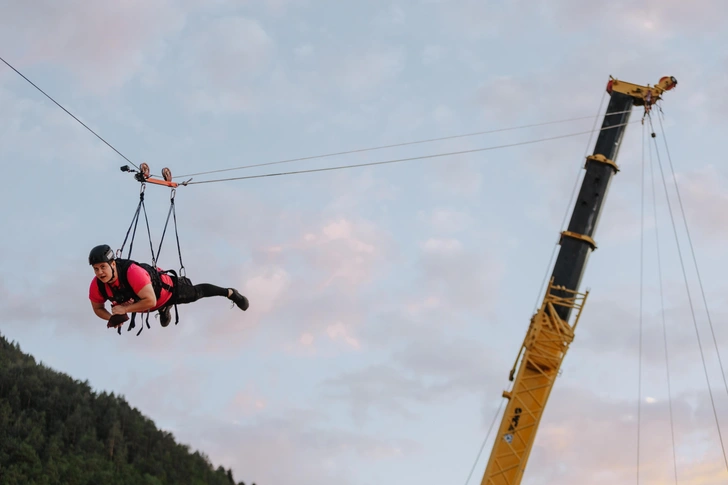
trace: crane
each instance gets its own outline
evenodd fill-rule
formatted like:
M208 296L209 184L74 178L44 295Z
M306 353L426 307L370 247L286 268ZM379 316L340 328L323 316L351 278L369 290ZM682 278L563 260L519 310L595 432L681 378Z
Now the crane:
M665 76L654 86L642 86L610 77L606 89L610 99L592 155L586 157L584 177L567 230L561 233L559 252L541 305L533 316L509 377L513 384L512 391L503 391L503 398L508 400L482 481L481 485L520 485L546 404L566 353L574 338L576 327L589 292L580 292L579 288L589 255L597 248L594 238L596 228L612 178L619 170L615 161L631 114L632 106L644 106L646 115L664 92L677 86L677 80L671 76Z

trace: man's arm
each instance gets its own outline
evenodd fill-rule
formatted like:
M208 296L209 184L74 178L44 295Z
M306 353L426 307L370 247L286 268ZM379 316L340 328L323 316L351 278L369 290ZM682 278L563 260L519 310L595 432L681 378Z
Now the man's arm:
M91 303L94 313L100 318L104 320L108 321L112 314L108 312L105 307L105 303L100 303L91 301Z
M149 310L155 306L157 302L156 296L153 288L151 284L146 284L137 294L141 301L126 305L116 305L112 307L112 314L139 313Z

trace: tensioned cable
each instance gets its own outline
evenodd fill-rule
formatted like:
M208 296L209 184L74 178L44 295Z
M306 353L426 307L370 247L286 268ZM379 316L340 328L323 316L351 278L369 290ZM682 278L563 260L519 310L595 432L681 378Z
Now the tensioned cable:
M649 160L650 166L653 201L653 213L655 228L655 236L659 286L660 291L661 311L663 331L663 341L666 364L666 371L668 394L668 403L669 409L674 473L676 485L678 480L676 450L674 424L674 417L672 399L672 394L670 376L669 355L667 343L667 334L666 315L664 299L663 277L662 272L660 247L659 240L657 207L654 168L654 162L652 156L652 148L650 145L649 152Z
M681 250L671 204L669 199L667 187L657 144L655 139L656 154L661 173L670 215L676 242L687 294L693 322L696 334L709 394L723 455L727 471L728 469L728 455L726 455L725 447L719 422L714 398L710 384L705 357L697 325L693 303ZM651 115L648 114L651 129L653 133L654 131L652 124Z
M325 154L268 162L202 172L178 175L178 177L183 178L193 176L204 175L229 171L233 171L272 165L330 157L378 150L439 141L450 140L454 139L514 130L568 122L591 118L591 116L585 116L573 118L523 125L505 128L487 130L457 135L453 135L408 142L399 143L374 147L349 150Z
M640 277L639 312L639 340L638 363L638 397L637 424L636 483L639 484L640 478L640 456L641 434L642 386L642 369L643 347L643 319L644 281L644 214L645 182L645 158L644 154L645 148L645 127L642 123L642 167L641 190L641 220L640 243Z
M576 136L592 133L594 130L580 132L513 143L479 148L459 151L426 155L404 158L387 160L375 162L367 162L363 163L304 170L263 174L219 179L186 182L189 185L251 179L278 176L301 174L346 169L397 163L408 161L427 159L448 156L465 154L493 150L530 144ZM616 128L630 123L623 123L598 130L597 131Z
M679 203L686 231L688 242L697 274L699 285L706 311L708 321L715 347L718 360L726 391L728 394L728 383L724 369L717 342L704 288L698 265L695 251L693 245L688 226L687 219L683 205L673 165L669 151L661 119L658 117L660 124L663 139L674 182Z
M409 142L400 143L376 147L351 150L320 155L311 156L243 166L189 174L184 174L177 176L182 178L192 176L202 175L278 164L349 154L417 144L446 140L479 135L553 124L591 118L591 116L585 116L560 120L530 124L513 127L482 131L465 134L449 136ZM4 58L0 57L4 63L64 111L133 166L139 170L138 166L101 136L74 115L8 62Z
M494 416L488 431L482 443L479 451L476 457L475 461L465 482L465 485L468 485L471 479L481 455L488 440L495 424L498 416L500 413L502 408L505 401L501 400L499 407Z
M13 70L44 95L68 114L113 150L136 168L140 168L136 165L113 146L69 111L24 75L0 56L0 60Z

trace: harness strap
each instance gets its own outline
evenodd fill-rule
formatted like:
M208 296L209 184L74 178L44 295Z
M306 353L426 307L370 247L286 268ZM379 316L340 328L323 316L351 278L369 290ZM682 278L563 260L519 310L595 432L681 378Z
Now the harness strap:
M121 247L117 252L117 257L122 258L124 248L131 233L127 258L130 261L135 236L140 214L143 210L146 223L152 259L151 269L142 264L137 263L150 273L156 296L160 297L162 289L166 289L172 293L171 300L175 310L175 326L180 321L177 307L177 290L179 278L175 270L158 271L156 263L162 248L162 244L165 236L170 217L173 217L174 227L180 265L180 275L186 278L184 265L182 261L181 249L178 232L174 199L176 192L173 186L171 192L169 209L156 256L154 251L144 199L145 186L144 178L138 179L141 183L138 205ZM120 271L119 277L122 289L118 292L111 288L115 301L126 297L129 289L128 281L126 279L125 269ZM164 273L173 275L175 285L171 286L162 281L161 277ZM100 292L107 300L111 299L106 291L105 285L97 280ZM135 328L135 321L136 313L132 313L128 331ZM146 322L147 328L150 328L149 321L149 314L147 310ZM142 324L137 336L142 332L144 325ZM134 294L132 298L138 302L138 297ZM121 335L121 326L117 332Z
M169 288L172 293L170 300L174 303L171 304L174 306L175 314L175 325L177 325L179 321L179 317L177 305L178 294L179 284L179 277L176 271L171 269L163 272L160 274L170 274L175 282L174 286L173 288Z
M131 258L132 250L140 214L141 210L143 210L148 234L152 259L153 264L156 266L156 261L157 257L155 257L154 248L151 239L151 234L148 217L144 200L145 185L143 182L140 189L140 196L139 203L136 210L123 242L121 248L117 250L117 257L122 257L124 247L129 237L130 232L132 232L130 241L129 242L129 248L127 258Z

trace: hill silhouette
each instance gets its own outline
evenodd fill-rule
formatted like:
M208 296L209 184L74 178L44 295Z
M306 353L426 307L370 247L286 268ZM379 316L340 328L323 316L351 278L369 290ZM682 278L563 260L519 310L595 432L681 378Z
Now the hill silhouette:
M87 381L81 382L35 361L33 357L22 352L19 345L0 336L0 484L8 485L246 485L234 481L231 470L226 470L221 466L215 469L206 455L176 442L172 434L158 429L153 422L127 403L124 398L110 393L95 393Z

